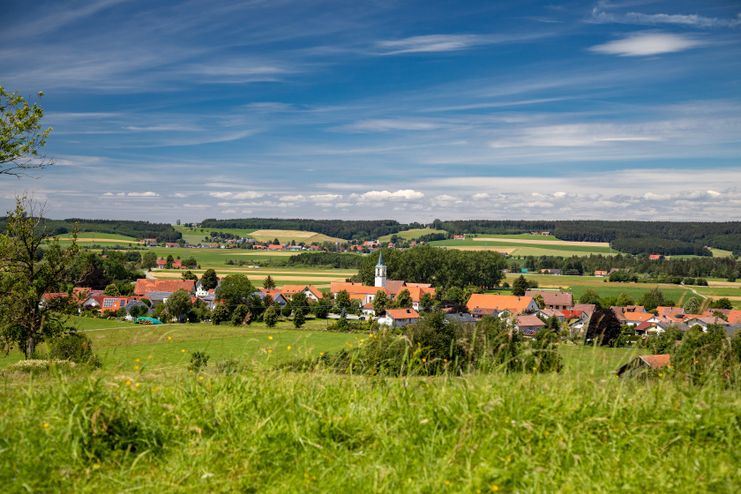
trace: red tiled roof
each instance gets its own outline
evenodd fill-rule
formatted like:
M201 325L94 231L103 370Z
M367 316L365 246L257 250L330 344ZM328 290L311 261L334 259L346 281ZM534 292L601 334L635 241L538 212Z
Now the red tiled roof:
M358 283L346 282L331 282L330 290L333 295L342 291L347 291L351 295L375 295L379 290L389 293L387 289L380 287L369 286Z
M573 298L571 293L559 291L537 290L527 290L524 296L532 297L534 298L539 295L541 295L546 306L562 306L571 307L573 304Z
M517 317L516 323L518 327L544 327L545 323L536 316L532 315L522 315Z
M145 295L151 292L174 292L181 289L191 293L195 288L195 280L152 280L143 278L137 280L134 291L135 295Z
M511 295L472 294L467 303L467 307L472 314L477 309L505 311L506 310L515 314L524 313L533 301L533 297L522 297Z
M670 362L670 354L656 354L654 355L648 355L638 356L641 360L652 368L655 369L666 367Z
M412 309L387 309L386 312L387 316L393 319L417 319L421 317L418 312Z

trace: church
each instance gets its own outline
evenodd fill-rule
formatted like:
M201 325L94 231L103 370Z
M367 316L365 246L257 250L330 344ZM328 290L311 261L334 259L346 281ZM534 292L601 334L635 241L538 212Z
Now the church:
M370 286L359 283L347 282L332 282L330 289L332 296L336 298L337 292L346 291L352 300L358 300L364 309L370 307L378 291L384 291L389 299L394 299L404 290L408 291L410 295L414 309L419 310L421 297L426 293L434 297L436 292L431 284L406 282L402 280L396 280L388 279L387 270L383 257L383 252L381 252L377 263L375 267L374 285Z

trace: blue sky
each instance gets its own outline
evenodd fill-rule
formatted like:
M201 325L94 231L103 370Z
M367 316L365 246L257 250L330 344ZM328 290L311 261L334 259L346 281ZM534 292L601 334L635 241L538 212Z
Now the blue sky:
M209 217L395 218L403 221L464 218L549 218L740 220L741 216L741 5L734 1L497 2L371 1L119 1L22 2L4 0L0 28L0 84L29 96L42 89L47 123L55 129L45 150L57 165L20 180L5 178L0 183L0 206L7 210L20 192L46 202L51 217L93 217L196 221Z

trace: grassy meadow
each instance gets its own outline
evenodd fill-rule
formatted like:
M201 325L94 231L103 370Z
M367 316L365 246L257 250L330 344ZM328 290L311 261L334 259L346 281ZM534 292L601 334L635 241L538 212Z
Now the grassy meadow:
M83 323L104 363L103 368L29 375L5 370L0 375L0 405L4 413L0 426L0 478L5 492L52 491L81 492L381 492L737 492L741 484L740 417L741 391L709 385L700 389L667 377L651 381L620 380L613 371L636 354L636 350L585 347L571 344L559 347L566 364L561 374L526 375L501 373L429 378L379 378L337 375L322 369L306 373L287 372L276 366L296 356L310 356L357 344L365 335L331 333L315 329L266 328L256 325L245 328L192 325L145 327L90 320ZM195 374L186 369L190 353L199 349L212 356L204 372Z
M381 242L389 242L394 235L406 240L413 240L425 235L441 233L442 235L447 231L430 228L421 228L419 229L412 229L401 231L395 234L391 234L382 236L377 239Z

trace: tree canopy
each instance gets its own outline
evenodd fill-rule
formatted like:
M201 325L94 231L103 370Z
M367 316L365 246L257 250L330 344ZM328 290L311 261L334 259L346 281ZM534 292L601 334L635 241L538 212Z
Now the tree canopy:
M43 128L41 121L44 111L37 103L31 103L19 94L10 92L0 85L0 175L21 176L28 170L47 166L52 163L40 155L40 151L46 143L47 138L51 132L52 128ZM40 92L39 97L44 95Z

